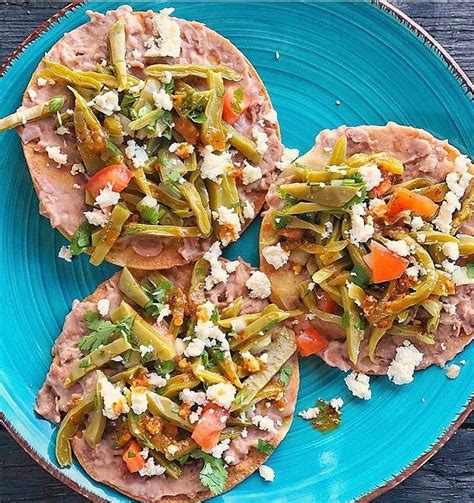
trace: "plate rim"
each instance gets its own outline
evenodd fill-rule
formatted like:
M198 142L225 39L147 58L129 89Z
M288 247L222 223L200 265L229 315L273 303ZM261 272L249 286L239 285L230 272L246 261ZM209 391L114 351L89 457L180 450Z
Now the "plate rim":
M409 16L386 0L370 0L370 4L389 15L416 35L418 39L438 56L453 75L466 93L474 97L474 84L458 63L449 53L432 35ZM418 470L430 459L442 449L474 409L474 396L472 396L458 415L434 443L408 466L381 485L375 487L369 492L361 496L357 501L362 503L369 502L392 489L412 475ZM3 412L0 411L0 423L23 450L31 456L33 460L58 480L65 485L91 501L99 503L106 503L107 500L87 490L53 465L50 460L39 455L29 443L23 438ZM37 39L57 21L76 8L88 2L86 0L76 0L69 3L48 18L20 43L0 67L0 78L4 76L16 58L20 56L26 47Z

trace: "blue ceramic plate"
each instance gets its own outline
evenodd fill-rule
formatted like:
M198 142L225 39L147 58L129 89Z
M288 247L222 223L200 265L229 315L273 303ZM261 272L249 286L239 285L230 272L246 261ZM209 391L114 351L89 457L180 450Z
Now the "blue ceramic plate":
M200 21L222 33L246 54L265 82L279 115L284 143L307 151L319 129L341 125L384 124L389 120L426 129L439 138L447 138L463 152L474 156L474 118L471 84L445 52L402 15L384 5L365 3L176 3L176 16ZM297 411L313 405L318 397L328 399L341 396L345 401L341 427L325 437L297 416L286 439L268 462L276 471L276 481L269 485L256 474L216 501L246 501L259 495L273 501L345 501L379 494L417 469L453 432L467 412L474 379L474 345L455 360L467 360L457 380L449 381L440 367L419 372L411 385L396 387L384 377L372 379L373 399L366 403L353 398L345 388L341 373L312 358L302 361L302 378ZM54 458L55 428L33 414L34 397L50 365L50 351L73 299L84 297L116 270L113 266L91 267L85 256L71 264L55 258L64 240L38 213L38 204L15 131L1 135L2 172L0 222L0 407L6 424L19 441L43 466L77 490L91 497L127 502L125 497L89 479L77 464L59 473ZM20 50L5 72L0 84L0 116L8 114L20 104L22 92L44 52L66 32L87 21L86 7L101 11L117 7L119 2L103 2L67 9ZM239 254L257 266L256 245L258 233L257 222L228 253L233 257ZM161 7L158 2L133 2L135 10Z

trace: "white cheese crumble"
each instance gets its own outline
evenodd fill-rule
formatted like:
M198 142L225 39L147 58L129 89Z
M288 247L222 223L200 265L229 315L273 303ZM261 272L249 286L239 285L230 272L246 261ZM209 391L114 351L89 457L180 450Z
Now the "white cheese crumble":
M86 170L85 169L84 165L81 163L76 163L74 164L73 164L70 170L70 173L74 176L80 173L85 173Z
M446 176L446 182L450 191L446 195L437 215L433 222L436 227L443 232L450 233L453 214L453 212L461 208L461 200L473 177L469 170L469 162L466 156L460 155L455 159L455 169Z
M282 267L288 262L290 253L282 249L280 242L276 245L267 246L262 249L262 254L267 262L271 265L276 269L278 269Z
M403 346L397 347L395 359L390 364L387 372L388 378L398 385L406 384L412 382L414 378L413 376L416 366L420 364L423 358L423 354L414 346L408 341L404 341Z
M266 112L263 116L263 119L267 121L272 124L276 124L277 122L277 113L275 109L270 109L270 110Z
M169 16L174 12L174 8L164 8L159 13L154 15L152 20L154 37L148 40L146 44L148 48L144 55L148 57L165 57L167 56L175 58L180 57L181 47L181 36L179 24Z
M445 256L451 260L455 261L459 259L460 253L458 243L454 242L447 242L443 244L442 248L442 252L443 252Z
M173 106L173 104L170 95L163 89L161 89L157 92L153 92L152 96L156 107L159 109L168 110L166 111L172 110Z
M97 308L100 315L103 317L107 316L109 312L110 306L110 300L106 298L102 299L100 299L97 304Z
M266 133L260 128L258 126L254 126L252 129L252 136L254 139L256 143L256 148L257 152L261 154L263 157L268 150L268 137Z
M146 151L146 147L137 145L134 140L127 140L127 146L125 149L125 154L127 158L131 160L135 168L139 168L143 166L149 159Z
M406 241L402 240L401 240L396 241L388 240L384 243L386 247L386 248L393 252L401 257L405 257L409 255L410 253L410 248Z
M337 397L339 398L335 398L331 399L329 403L332 408L337 412L343 407L344 403L342 399L343 398Z
M120 197L120 193L116 192L112 190L112 183L107 183L106 187L100 190L99 195L95 198L95 203L103 210L111 206L115 206L119 201Z
M136 387L132 388L131 395L131 407L134 413L139 415L143 413L147 410L148 401L147 397L146 388Z
M224 452L230 449L230 439L226 439L221 442L220 442L209 451L209 452L214 458L221 459Z
M235 461L236 460L234 456L230 455L226 455L224 458L225 463L228 465L230 465L234 463Z
M37 84L39 87L43 87L47 85L48 82L47 79L40 77L37 80Z
M452 278L455 283L456 286L468 285L469 284L474 284L474 279L470 278L467 273L467 267L463 266L462 267L458 267L454 270L452 274Z
M274 470L270 467L266 465L261 465L259 468L259 474L265 481L269 482L273 482L275 478L275 474Z
M234 260L236 261L231 261L223 263L226 270L229 274L233 273L236 271L240 264L239 260Z
M208 179L217 183L221 183L221 176L227 172L228 168L232 168L233 165L231 155L228 151L225 151L220 154L214 154L209 146L201 151L203 158L201 169L201 178Z
M173 153L177 153L182 156L185 155L189 156L190 155L194 152L194 147L193 145L186 142L176 143L177 142L173 143L169 146L169 152Z
M150 343L150 345L145 345L141 344L139 347L140 355L143 359L147 354L152 353L153 353L153 347Z
M271 284L269 279L266 274L260 271L254 271L250 277L245 284L250 292L250 297L264 299L270 296L271 292Z
M157 206L158 202L156 199L151 196L144 196L138 204L143 207L154 208Z
M329 221L324 224L325 230L321 235L321 238L324 239L330 237L333 231L333 223L330 221Z
M143 477L146 476L146 477L159 476L165 473L165 471L166 471L164 467L160 465L155 463L155 461L153 457L151 457L147 459L144 467L140 469L138 473Z
M450 364L446 369L446 376L450 379L456 379L458 376L460 372L461 368L459 365L455 364Z
M196 392L186 388L181 391L179 395L180 400L185 403L189 405L203 405L206 400L206 396L205 392L200 391Z
M277 168L278 169L282 171L291 165L292 162L296 160L299 156L299 150L297 149L290 149L285 147L282 154L280 161L275 163L275 164Z
M224 236L222 236L222 242L224 246L238 239L241 229L241 225L239 215L235 212L234 208L228 208L224 206L220 206L217 212L212 212L213 218L219 223L220 229L220 234Z
M55 132L56 132L56 134L60 135L64 136L62 135L70 134L70 133L69 129L63 126L61 126L57 128Z
M299 412L298 415L302 418L306 420L310 420L315 419L318 415L320 411L318 407L312 407L310 408L309 408Z
M78 190L82 189L81 188L81 185L80 185L76 183L75 183L72 185L73 189Z
M67 154L62 154L60 148L61 147L55 146L56 147L46 146L45 149L49 158L57 163L59 168L60 167L67 163L68 158Z
M413 230L416 231L420 230L423 228L425 224L421 216L416 216L412 218L410 224Z
M165 377L159 376L157 373L153 372L148 374L147 373L146 377L150 386L158 388L164 387L167 383L167 379Z
M255 216L255 209L252 203L247 201L244 202L243 211L243 215L245 219L253 219Z
M252 418L252 424L256 426L257 426L257 428L263 431L267 431L273 433L277 433L274 422L270 417L266 416L258 415L254 415Z
M72 253L70 249L70 246L64 246L63 244L59 250L58 254L58 258L60 258L68 262L71 262L72 260Z
M209 263L211 268L210 273L205 280L205 286L206 290L210 290L214 285L221 283L226 283L229 276L219 259L223 252L220 249L220 244L217 240L211 246L207 252L203 255L203 259Z
M253 166L246 161L244 161L244 167L242 170L242 181L243 185L248 185L257 181L262 178L262 172L260 168Z
M117 93L113 91L109 91L105 93L97 96L90 102L88 104L105 115L109 116L113 114L113 112L121 110L119 103L119 99Z
M362 178L365 182L367 191L369 191L376 187L382 182L383 178L381 172L375 163L374 165L364 165L359 168L359 173L361 174Z
M452 304L448 302L442 302L442 307L444 311L451 315L455 315L456 313L457 308L455 304Z
M197 338L195 338L189 342L185 350L184 351L184 355L188 357L196 357L201 355L205 347L205 342Z
M207 388L206 395L208 399L220 406L228 410L231 406L236 394L236 388L232 384L228 383L217 383L219 384L212 385Z
M84 212L84 215L89 223L92 225L96 226L105 227L108 221L108 215L106 215L102 210L96 209L91 210L93 211Z
M98 379L101 394L103 401L103 413L108 419L115 420L122 414L128 413L130 411L126 398L122 393L120 388L111 383L105 376L101 374Z
M348 388L351 392L353 396L362 399L367 400L371 399L372 394L369 385L370 387L369 380L370 382L369 376L362 373L352 372L346 376L344 380Z
M366 213L367 208L365 204L361 203L358 203L353 205L350 209L352 223L352 227L349 232L351 242L356 245L367 242L372 236L375 230L373 223L373 218L369 215L366 223L363 218Z

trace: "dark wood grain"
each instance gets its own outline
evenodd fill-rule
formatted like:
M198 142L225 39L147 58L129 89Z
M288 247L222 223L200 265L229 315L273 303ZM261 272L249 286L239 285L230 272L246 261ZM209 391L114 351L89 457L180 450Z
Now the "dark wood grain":
M471 414L462 427L440 452L417 472L390 492L378 498L377 502L474 501L474 414ZM47 503L57 501L68 503L81 503L87 501L60 483L34 462L14 441L5 430L0 428L0 502L24 502ZM439 2L396 1L392 2L405 12L434 36L455 58L470 78L474 79L474 1ZM4 62L17 45L39 25L67 3L39 0L16 2L4 2L0 1L0 63Z

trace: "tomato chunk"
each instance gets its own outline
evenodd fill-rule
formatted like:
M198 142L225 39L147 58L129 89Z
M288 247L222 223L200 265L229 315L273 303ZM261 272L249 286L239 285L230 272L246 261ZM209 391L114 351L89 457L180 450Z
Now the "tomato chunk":
M250 104L250 97L247 91L242 86L229 86L225 91L223 101L223 118L226 123L233 125L242 114L243 114Z
M405 188L396 189L387 206L387 215L389 218L394 217L404 210L409 210L418 215L425 218L431 218L436 212L438 208L437 204L427 197L416 193Z
M191 436L202 449L208 451L218 444L220 435L226 424L227 417L229 416L229 412L224 408L212 403L208 403L203 409L200 419L195 425L193 432Z
M145 466L145 461L143 457L142 457L140 453L142 449L136 441L132 441L128 448L123 456L123 460L124 460L130 473L134 473L137 472Z
M296 339L296 344L299 352L301 356L305 357L311 355L320 353L327 345L327 341L323 335L314 327L308 327L299 334Z
M133 175L133 173L123 165L115 164L106 167L100 170L89 179L86 185L86 189L92 196L96 197L100 192L103 189L110 183L114 192L120 192L127 187Z
M373 283L380 283L400 278L407 268L409 263L408 260L404 259L381 244L372 240L370 246L371 250L371 254L369 263L371 268Z
M332 314L336 312L338 308L338 304L333 300L329 294L322 290L315 292L315 296L318 307L322 311L328 313L332 313Z

